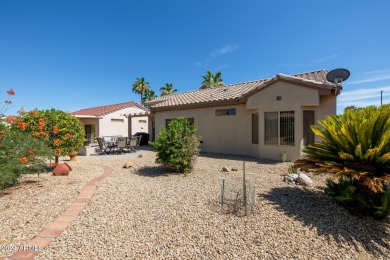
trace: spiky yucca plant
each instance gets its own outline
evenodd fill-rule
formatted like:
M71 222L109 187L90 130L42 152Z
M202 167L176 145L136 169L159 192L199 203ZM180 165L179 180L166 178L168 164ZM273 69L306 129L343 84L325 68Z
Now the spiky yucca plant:
M341 177L351 177L355 188L354 192L361 194L372 204L379 203L386 191L386 183L390 182L390 104L379 107L371 106L354 110L346 110L343 115L328 116L325 120L319 122L323 128L315 126L311 126L314 133L324 140L304 148L305 155L303 158L295 162L295 165L303 170L308 170L322 172L334 173L335 180Z

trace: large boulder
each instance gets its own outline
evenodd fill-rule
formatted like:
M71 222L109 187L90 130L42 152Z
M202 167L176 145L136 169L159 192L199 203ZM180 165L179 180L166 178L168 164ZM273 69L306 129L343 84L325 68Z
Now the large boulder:
M297 181L300 185L305 186L310 186L314 183L313 182L306 174L302 173L300 173L297 179Z

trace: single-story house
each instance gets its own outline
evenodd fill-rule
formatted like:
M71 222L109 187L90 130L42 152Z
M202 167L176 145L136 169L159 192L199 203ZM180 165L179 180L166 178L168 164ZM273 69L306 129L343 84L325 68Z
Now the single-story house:
M128 102L104 106L83 109L70 113L81 120L80 121L84 124L87 137L91 142L94 137L111 136L129 136L133 135L137 132L148 132L148 117L146 116L128 119L126 115L131 113L139 115L148 111L149 110L136 102L132 101L133 102Z
M201 150L205 152L232 154L250 156L264 159L279 160L286 156L288 161L296 160L301 157L304 146L319 141L318 137L313 134L309 125L318 125L318 120L324 120L326 116L336 114L336 100L342 87L326 80L327 70L321 70L292 75L279 74L271 78L228 85L216 88L199 90L163 96L146 103L149 108L149 127L152 141L171 118L184 117L195 123L198 135L202 137ZM137 115L128 115L132 117Z

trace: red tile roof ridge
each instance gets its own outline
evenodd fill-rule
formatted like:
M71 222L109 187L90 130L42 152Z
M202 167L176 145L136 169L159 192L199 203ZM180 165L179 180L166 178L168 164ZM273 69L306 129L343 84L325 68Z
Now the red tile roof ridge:
M149 111L149 110L141 105L134 101L129 101L131 102L125 102L109 105L95 107L82 109L76 111L71 113L71 114L76 115L86 115L101 116L109 114L127 107L136 106L141 109L145 111Z

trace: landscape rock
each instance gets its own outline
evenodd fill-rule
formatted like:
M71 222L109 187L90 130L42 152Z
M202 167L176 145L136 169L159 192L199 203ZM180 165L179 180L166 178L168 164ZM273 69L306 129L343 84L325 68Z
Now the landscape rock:
M233 168L230 170L234 171L238 171L238 168Z
M135 166L135 163L133 162L126 162L123 166L123 168L130 168Z
M286 177L285 175L283 180L288 183L296 183L298 178L298 174L287 174Z
M227 172L229 172L230 171L228 167L224 166L223 168L222 166L222 171Z
M313 182L306 174L302 173L301 173L297 179L298 183L304 186L310 186L314 183Z

